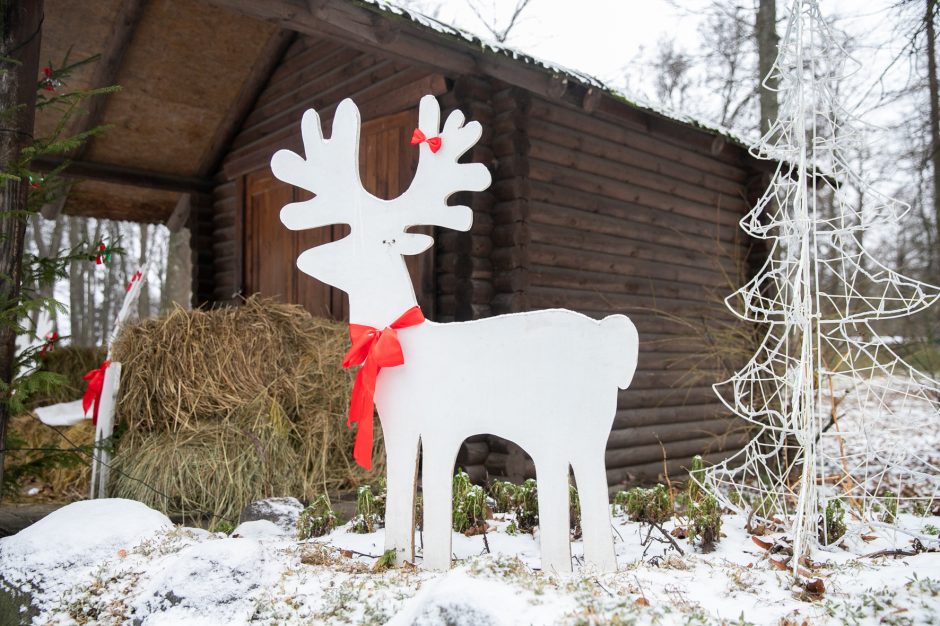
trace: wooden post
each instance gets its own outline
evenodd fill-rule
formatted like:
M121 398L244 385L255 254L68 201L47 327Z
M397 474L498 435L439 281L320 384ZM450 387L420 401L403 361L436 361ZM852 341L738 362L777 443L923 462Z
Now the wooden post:
M19 160L22 149L32 141L36 102L43 7L43 0L0 0L0 111L15 113L0 127L0 170L7 171ZM28 181L6 181L0 183L0 300L7 309L14 306L19 297L22 274L22 259L25 234ZM9 320L7 310L0 312L6 321L0 327L0 382L9 386L14 376L15 336L13 320ZM9 417L9 404L3 400L0 404L0 496L2 496L3 474L3 454Z

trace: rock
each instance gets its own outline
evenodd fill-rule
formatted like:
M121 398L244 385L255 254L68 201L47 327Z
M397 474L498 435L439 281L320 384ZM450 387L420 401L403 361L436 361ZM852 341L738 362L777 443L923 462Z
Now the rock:
M230 536L233 538L249 538L258 539L278 537L284 537L286 534L282 528L273 522L266 520L256 520L241 523L234 529Z
M119 553L130 549L173 526L166 516L136 501L120 499L100 499L72 503L53 512L15 535L0 540L0 624L15 624L34 613L36 601L57 597L67 589L84 581L90 582L104 561L120 558ZM19 614L20 619L10 622L8 616Z
M266 570L267 558L260 544L252 539L224 538L186 547L164 559L141 579L138 592L132 604L133 623L148 626L152 624L247 624L256 611L259 597L264 589L275 582Z
M296 534L296 525L300 514L304 508L300 501L292 497L276 497L252 502L242 512L239 519L239 523L261 520L266 520L272 522L281 528L285 534L292 535Z

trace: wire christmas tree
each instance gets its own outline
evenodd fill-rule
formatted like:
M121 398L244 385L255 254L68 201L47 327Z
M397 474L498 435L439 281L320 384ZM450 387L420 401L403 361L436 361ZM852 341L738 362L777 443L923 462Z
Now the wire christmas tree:
M940 496L940 466L910 443L925 432L925 423L940 418L940 386L902 360L871 327L872 322L911 314L932 305L940 296L940 290L886 268L863 248L861 236L872 228L901 218L907 206L875 191L851 168L845 148L857 139L857 121L836 99L848 57L821 16L816 0L795 0L772 73L779 82L780 116L752 150L753 155L778 162L772 182L756 206L740 223L751 236L773 242L767 260L756 277L725 301L740 318L770 327L758 350L745 367L715 389L730 410L756 427L756 436L740 453L706 471L703 483L729 507L789 526L797 558L819 542L832 543L821 518L825 508L840 505L857 521L900 528L907 513L931 512ZM866 207L851 206L845 187L865 190Z

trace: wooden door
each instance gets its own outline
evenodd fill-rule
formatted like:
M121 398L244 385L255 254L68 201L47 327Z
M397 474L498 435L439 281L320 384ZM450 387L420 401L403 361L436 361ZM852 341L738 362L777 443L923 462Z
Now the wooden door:
M345 293L301 273L296 267L296 257L305 250L346 236L350 228L344 224L295 232L286 230L277 218L280 208L289 202L305 200L312 196L305 190L294 188L274 178L269 168L245 176L244 221L244 262L245 294L258 293L288 302L301 304L313 314L340 320L348 320L348 300ZM364 188L378 197L388 199L399 196L411 182L417 165L418 149L410 144L410 139L417 122L417 110L411 110L363 123L360 135L360 175ZM406 257L406 263L412 278L417 299L427 317L434 319L434 252L430 250L420 255ZM413 231L433 234L431 227L422 227Z

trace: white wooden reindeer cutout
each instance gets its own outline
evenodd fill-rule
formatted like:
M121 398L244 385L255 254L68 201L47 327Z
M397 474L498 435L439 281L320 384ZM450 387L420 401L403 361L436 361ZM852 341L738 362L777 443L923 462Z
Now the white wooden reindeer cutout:
M451 523L452 473L460 444L470 435L493 434L519 443L532 457L536 466L543 570L570 572L568 471L572 466L579 490L586 560L607 571L616 569L611 529L604 455L616 408L617 390L628 387L636 367L638 340L634 324L621 314L598 321L565 309L504 315L470 322L439 324L422 319L403 255L418 254L433 245L431 236L406 232L410 226L431 225L467 231L473 214L467 206L447 206L448 197L459 190L482 191L492 180L485 165L456 163L482 136L479 122L465 123L461 111L450 113L441 132L439 103L430 95L420 101L419 126L411 143L419 143L420 159L412 186L394 201L378 199L363 189L358 168L360 117L356 105L347 98L336 109L331 137L324 140L317 112L308 109L301 123L306 158L284 149L275 154L270 165L276 178L317 194L313 199L284 206L279 217L292 230L348 223L352 232L344 238L303 252L296 263L303 272L347 292L353 345L343 366L365 362L358 375L349 420L359 422L355 454L360 464L370 468L372 441L372 385L387 449L386 549L395 549L398 561L414 559L414 501L417 454L420 440L423 457L424 566L443 570L451 565Z

